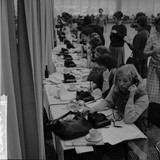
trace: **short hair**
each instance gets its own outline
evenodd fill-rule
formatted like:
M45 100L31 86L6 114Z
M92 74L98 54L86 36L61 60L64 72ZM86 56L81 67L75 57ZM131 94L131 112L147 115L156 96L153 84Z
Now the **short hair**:
M107 54L103 54L105 55L102 55L96 58L95 61L99 66L104 66L109 70L111 70L113 68L117 68L117 64L115 60L112 55Z
M90 38L97 37L101 38L100 37L99 34L95 32L93 32L92 34L91 32Z
M135 17L136 19L141 16L145 16L146 18L146 14L143 12L138 12Z
M99 53L101 55L107 54L111 55L111 53L109 49L107 47L103 46L98 46L97 48L96 46L95 52Z
M145 16L139 16L137 19L137 24L138 24L142 27L144 28L147 27L148 23L147 22L147 17Z
M85 28L83 28L81 32L81 34L83 34L87 36L90 36L93 32L91 28L87 27Z
M89 44L93 47L90 49L94 49L99 46L103 44L102 43L101 39L97 36L93 37L89 40Z
M124 14L120 11L118 11L114 13L113 17L116 17L118 19L122 19L123 15Z
M126 74L124 75L128 76L129 80L133 83L133 82L136 78L138 80L137 84L138 82L137 87L140 89L144 89L144 84L141 82L143 82L142 79L137 70L133 64L126 64L118 68L116 72L114 77L114 81L115 91L118 91L119 90L118 83L118 77L122 74Z
M99 8L99 13L101 9L103 12L103 9L101 8Z
M160 21L160 16L159 16L155 18L154 21L154 25L157 25Z
M92 23L92 20L90 16L85 16L83 20L83 23L86 25L88 25Z

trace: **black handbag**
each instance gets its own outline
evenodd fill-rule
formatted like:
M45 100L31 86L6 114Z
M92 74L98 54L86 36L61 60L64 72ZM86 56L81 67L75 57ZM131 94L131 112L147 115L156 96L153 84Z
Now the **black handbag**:
M90 124L86 119L82 113L80 112L75 112L69 111L69 112L65 114L59 118L52 121L51 122L49 125L51 126L51 130L59 137L63 140L69 140L77 138L84 136L90 132L88 131L92 128ZM73 116L73 118L69 118L67 119L68 116Z

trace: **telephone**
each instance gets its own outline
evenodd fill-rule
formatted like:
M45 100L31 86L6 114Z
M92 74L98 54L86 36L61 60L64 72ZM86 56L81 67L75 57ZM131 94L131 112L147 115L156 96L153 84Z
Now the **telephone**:
M133 84L135 84L137 86L139 82L138 78L137 77L136 75L133 79Z
M93 113L89 113L88 116L88 120L93 128L98 129L96 128L101 128L106 126L111 125L111 120L109 120L103 113L99 113L95 112Z

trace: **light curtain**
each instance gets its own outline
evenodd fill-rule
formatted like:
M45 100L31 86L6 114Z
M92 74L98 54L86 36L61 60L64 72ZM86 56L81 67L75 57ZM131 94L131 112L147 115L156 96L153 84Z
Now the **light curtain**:
M138 12L144 12L148 15L156 15L159 11L160 5L160 1L158 0L55 0L55 16L57 15L61 15L62 12L67 12L73 15L85 15L90 14L88 15L94 14L95 16L98 12L98 8L103 8L105 13L106 13L109 15L113 15L114 12L120 10L125 14L131 16L133 13L134 15Z
M1 65L0 69L1 75L0 80L1 78L1 86L0 91L2 96L4 94L9 97L8 98L7 115L7 151L8 151L7 155L8 159L22 159L22 157L25 157L24 145L23 128L23 122L21 108L20 88L19 87L19 76L17 60L16 39L15 33L14 16L14 5L13 0L1 0L0 10L1 14L0 13L1 21L1 39L2 37L1 44L1 61L0 65Z
M18 48L17 45L14 11L14 0L1 0L0 12L1 12L0 19L1 17L1 37L3 37L3 40L1 40L0 71L0 93L8 96L7 133L8 159L45 159L44 137L43 130L43 103L42 99L43 81L43 77L45 65L49 66L50 73L54 72L54 65L52 64L51 53L54 46L54 24L53 20L54 14L53 0L42 0L38 1L28 0L18 0Z
M67 12L74 15L84 15L89 14L89 15L93 14L97 14L99 8L103 8L104 9L104 13L111 14L112 14L112 11L116 9L115 8L116 0L56 0L54 1L55 5L54 6L55 16L57 15L61 15L62 12Z

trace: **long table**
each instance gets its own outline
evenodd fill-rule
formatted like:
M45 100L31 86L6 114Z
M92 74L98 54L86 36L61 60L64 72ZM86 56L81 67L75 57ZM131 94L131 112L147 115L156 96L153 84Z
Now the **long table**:
M121 121L116 122L116 125L121 126L123 127L121 128L117 128L113 126L113 124L107 128L102 128L98 129L102 136L102 140L99 142L95 144L97 145L101 145L108 144L115 145L122 142L137 139L145 139L146 141L147 137L133 124L129 124L131 125L125 124L122 119ZM45 103L49 105L45 106L48 113L50 119L54 119L58 118L63 115L69 111L68 104L69 104L69 100L61 100L56 98L58 87L56 87L56 85L47 84L46 83L44 92L47 98L44 100L49 102ZM85 136L80 138L68 141L64 141L56 137L55 144L58 155L58 159L62 160L65 159L64 154L66 151L75 150L76 153L79 154L87 152L93 152L94 150L92 146L88 146L88 141L87 141ZM101 112L104 113L106 116L111 115L112 115L113 111L114 110L110 109L106 111ZM88 107L92 107L101 101L103 99L100 99L96 101L87 105ZM83 108L83 105L80 110L80 112ZM136 148L134 144L133 149ZM110 116L110 119L114 117Z
M64 66L63 65L63 59L59 59L59 63L57 63L57 72L52 74L49 79L45 79L44 82L44 98L43 102L47 112L50 119L54 119L58 118L68 112L70 108L68 107L68 103L69 105L71 99L75 98L76 94L76 91L72 92L68 91L70 84L64 84L63 81ZM104 144L116 145L116 144L128 141L130 146L135 152L139 157L140 157L146 154L143 150L143 146L141 150L137 144L141 143L141 141L147 141L147 137L133 124L125 124L123 120L115 122L118 125L123 127L119 128L116 128L112 123L109 127L105 128L106 127L98 129L102 136L102 140L95 144L96 145L106 145ZM89 153L94 151L94 147L86 140L86 136L75 139L68 141L64 141L59 138L55 136L54 135L55 139L54 143L58 155L58 159L61 160L68 159L64 156L66 155L70 155L70 152L73 152L78 155L78 154ZM74 74L77 79L76 85L77 89L84 89L89 87L91 82L83 81L83 78L86 77L82 75L85 75L91 71L85 68L79 68L79 66L76 68L68 68L69 72ZM92 107L101 101L99 91L95 91L96 94L93 94L97 100L94 101L89 104L86 103L87 107ZM113 118L113 112L112 108L102 112L103 113L110 118ZM61 90L62 95L60 97L57 97L57 90ZM79 111L82 111L84 106L82 106ZM133 140L137 140L135 144ZM53 55L55 61L55 55ZM76 76L76 73L78 73L78 76ZM67 95L68 96L64 96L63 94ZM58 77L57 79L54 77Z

